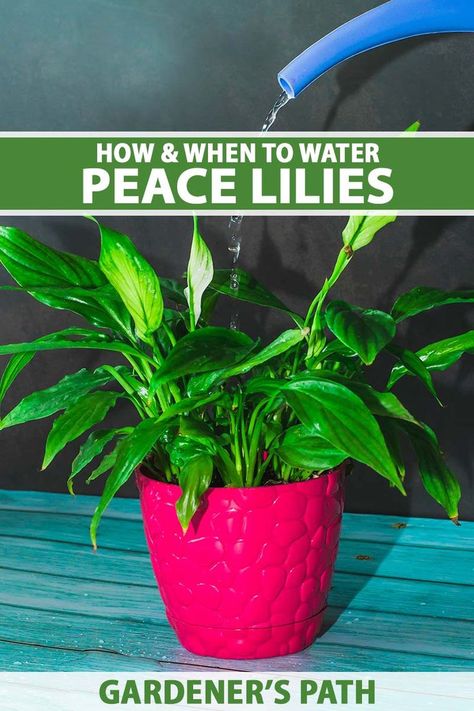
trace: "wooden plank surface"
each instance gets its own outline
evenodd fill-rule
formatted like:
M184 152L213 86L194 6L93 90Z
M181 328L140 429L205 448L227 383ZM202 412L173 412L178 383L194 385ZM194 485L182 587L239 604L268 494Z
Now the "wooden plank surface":
M115 500L101 525L98 553L92 552L88 538L88 519L98 500L94 497L71 497L60 494L0 491L0 670L123 670L136 671L204 668L261 671L365 671L457 671L474 669L474 523L456 528L446 521L346 514L330 602L322 637L308 650L287 658L247 662L214 660L191 655L181 648L167 623L150 566L137 500Z

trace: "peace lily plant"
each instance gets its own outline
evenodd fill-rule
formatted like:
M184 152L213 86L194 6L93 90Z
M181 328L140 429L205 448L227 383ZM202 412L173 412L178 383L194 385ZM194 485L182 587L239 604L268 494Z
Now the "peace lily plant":
M98 523L109 502L140 465L148 477L180 485L182 492L175 509L185 531L208 487L261 487L316 478L349 459L366 464L404 494L405 470L401 442L406 438L414 449L423 486L457 523L460 487L444 460L434 431L406 408L391 390L402 377L413 375L436 397L431 372L445 370L466 353L474 353L474 330L428 345L415 353L397 342L397 325L434 307L474 301L474 291L447 292L431 288L417 288L399 297L390 313L362 308L331 298L331 291L347 267L393 217L352 216L343 232L342 245L333 269L303 315L296 314L246 272L240 269L238 294L229 285L230 270L214 270L212 257L195 221L187 273L183 281L160 278L128 237L100 224L101 248L98 262L55 250L12 227L0 228L0 260L18 286L2 287L23 291L49 307L70 310L90 323L88 328L73 327L45 335L33 341L0 346L0 355L11 355L0 380L0 402L25 367L39 352L66 349L91 349L119 353L124 365L103 365L94 370L81 369L47 388L27 396L1 418L1 429L56 415L47 439L42 469L48 466L65 445L93 430L81 445L67 483L72 494L74 481L94 462L86 482L104 477L103 492L91 523L91 538L95 547ZM293 325L270 343L257 342L241 331L212 325L213 310L221 294L286 313ZM129 427L96 429L120 400L128 400L137 412ZM378 391L368 383L368 369L383 351L395 361L384 389Z

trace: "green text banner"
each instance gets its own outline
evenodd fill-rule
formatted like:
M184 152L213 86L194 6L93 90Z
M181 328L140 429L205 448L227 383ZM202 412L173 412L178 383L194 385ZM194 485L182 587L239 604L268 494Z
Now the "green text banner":
M0 138L0 213L4 215L19 214L150 214L280 214L284 215L370 213L474 215L474 133L437 134L433 133L332 134L310 133L229 134L169 133L110 134L104 133L1 133Z

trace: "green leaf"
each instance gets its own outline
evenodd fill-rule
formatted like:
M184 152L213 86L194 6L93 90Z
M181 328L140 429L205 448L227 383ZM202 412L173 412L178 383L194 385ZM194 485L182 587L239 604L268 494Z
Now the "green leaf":
M166 278L160 276L159 278L161 290L164 297L168 299L176 304L186 306L187 302L184 292L184 287L177 280Z
M203 294L213 279L213 264L211 254L206 244L199 231L197 218L195 215L194 220L194 229L193 238L187 273L187 287L184 292L189 306L190 316L191 330L193 330L198 322L201 314L201 302Z
M231 375L244 374L276 357L285 353L301 342L309 334L309 328L303 329L293 329L285 331L281 334L273 341L258 352L245 359L227 372L227 378Z
M193 517L199 506L202 496L210 486L213 473L213 462L211 457L207 454L200 454L189 459L182 467L178 475L178 479L182 490L182 493L176 504L176 509L178 518L185 534Z
M168 445L171 460L176 466L180 467L193 457L200 453L212 455L214 464L226 486L241 486L241 481L234 463L225 448L226 436L216 436L215 430L201 420L188 415L180 417L178 436Z
M303 424L308 428L314 430L340 451L352 458L366 464L386 478L404 494L403 487L389 453L377 421L363 401L344 385L325 379L307 379L288 383L285 388L287 401Z
M150 387L150 393L155 392L158 386L163 383L190 374L204 372L233 365L243 359L256 344L246 335L238 331L221 327L204 327L188 334L178 341L162 365L153 376Z
M103 350L127 354L147 360L153 364L155 362L143 352L124 342L109 337L102 333L84 329L64 329L64 330L47 335L31 342L4 345L0 345L0 355L10 355L20 353L34 353L43 351L74 349Z
M22 371L31 361L34 356L34 353L24 353L12 356L5 368L0 379L0 406L3 401L4 397L11 386Z
M218 439L212 427L201 420L188 415L180 417L179 430L179 435L193 439L198 442L210 447L210 451L215 451L215 449Z
M103 286L106 281L96 262L48 247L20 230L12 227L0 227L0 261L16 282L21 286L29 290L35 287L80 287L91 288Z
M342 234L343 243L349 255L371 243L375 236L384 226L396 220L396 216L383 216L373 215L369 216L357 215L352 215L349 220Z
M120 297L134 320L137 331L142 338L147 339L159 328L162 320L164 306L158 277L149 263L138 251L132 241L126 236L99 224L101 239L101 251L99 261L100 268Z
M428 345L417 351L416 355L426 369L427 370L444 371L459 360L465 354L474 355L474 329L463 334L445 339ZM389 382L391 387L403 376L410 372L406 364L397 364L392 370Z
M450 304L469 303L474 302L474 290L466 290L446 291L438 289L425 287L417 287L398 298L393 306L392 313L393 318L398 322L400 322L407 318L427 311L434 308Z
M277 297L273 294L246 271L239 268L235 270L239 281L239 286L238 290L232 288L230 284L231 276L234 270L226 269L216 270L210 288L226 296L268 308L273 308L287 313L296 323L299 327L303 327L303 319L292 311Z
M392 343L386 349L391 353L400 361L399 365L393 367L386 387L390 390L400 377L402 371L407 372L419 378L424 384L430 393L433 395L440 405L442 404L436 392L431 375L425 364L418 354Z
M380 426L391 457L396 467L398 475L403 482L405 478L406 470L399 440L399 430L396 422L392 419L383 417L379 421ZM421 427L420 423L416 422L415 425Z
M115 464L117 457L117 445L113 451L105 455L100 463L91 473L86 480L86 484L89 484L103 474L109 471Z
M302 425L289 428L284 435L282 443L275 452L283 461L293 467L313 471L321 471L330 469L335 467L342 463L347 457L345 453L340 451L332 445L318 433Z
M380 417L399 419L418 424L417 420L411 414L394 394L390 392L378 391L368 385L350 380L347 385L353 392L361 398L373 414Z
M177 467L181 468L190 460L196 456L203 454L215 455L216 447L213 438L198 438L185 435L179 434L174 439L167 447L170 457L170 461Z
M68 488L71 494L73 493L73 488L72 484L73 480L93 459L101 454L108 443L118 436L128 434L132 428L113 428L111 429L98 430L91 433L86 441L81 447L78 454L72 464L72 470L67 482Z
M76 373L66 376L54 385L43 390L28 395L7 414L1 423L2 428L5 428L48 417L55 413L68 407L92 390L99 388L111 381L111 375L100 367L94 371L82 369Z
M302 341L308 333L310 329L293 329L285 331L281 334L271 343L258 352L249 356L233 367L199 375L191 379L188 385L188 394L193 395L200 392L208 392L219 383L231 377L247 373L252 369L288 351Z
M357 353L366 365L371 364L382 349L394 338L396 330L395 322L390 315L378 310L370 309L365 310L342 301L333 301L328 306L325 313L327 326L342 343Z
M3 227L0 231L0 261L20 287L34 298L49 307L69 310L82 316L94 325L101 327L119 329L129 333L130 318L114 291L107 285L107 281L96 262L74 255L58 251L48 247L15 228ZM2 287L3 291L13 287Z
M218 301L221 295L216 291L212 291L208 288L203 296L202 303L202 308L201 319L204 324L210 324L213 315Z
M267 376L254 376L245 383L245 392L250 395L251 394L262 393L271 398L281 392L286 385L288 381L271 378Z
M422 430L407 423L403 423L403 427L409 436L417 457L420 475L425 489L432 498L443 507L449 517L454 523L458 524L458 505L461 495L460 487L456 478L447 466L443 458L436 435L426 424Z
M106 328L122 332L130 338L134 338L130 317L118 295L108 283L107 285L100 287L89 288L77 287L40 287L33 289L26 289L22 287L1 286L0 291L17 291L26 293L49 307L73 312L81 316L94 325L100 328Z
M474 329L463 334L445 339L426 346L419 350L417 354L428 370L443 371L455 363L465 354L474 355Z
M95 549L97 547L96 542L97 529L101 518L105 510L117 492L126 482L151 450L169 423L159 423L156 418L141 421L129 435L119 442L116 449L116 459L112 470L106 481L101 498L92 518L90 529L91 540Z
M170 420L182 414L187 414L201 408L205 407L209 404L219 402L220 405L230 399L229 393L217 392L206 396L201 395L192 397L184 398L178 402L171 405L167 408L159 418L160 422L164 420Z
M342 235L343 241L347 255L352 257L352 253L366 246L371 243L377 233L386 225L396 220L396 215L387 216L373 215L351 215ZM420 124L418 121L410 125L405 132L411 133L418 131Z
M387 418L401 419L420 426L415 417L410 413L393 393L384 391L379 391L368 384L354 379L347 378L331 371L321 370L293 377L293 380L312 378L320 379L325 378L343 384L362 400L372 413L377 416Z
M76 439L89 429L103 420L109 411L115 404L119 394L111 391L100 391L89 393L78 399L71 405L55 421L47 439L42 469L46 469L59 452L70 442Z

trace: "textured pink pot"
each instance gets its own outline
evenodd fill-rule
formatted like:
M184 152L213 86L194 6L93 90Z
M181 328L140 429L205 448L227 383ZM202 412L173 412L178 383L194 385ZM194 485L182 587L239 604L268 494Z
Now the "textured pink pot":
M174 507L181 491L178 486L161 483L137 473L145 531L153 567L169 620L181 643L194 654L224 658L247 659L278 656L295 653L311 644L319 632L330 586L338 545L343 504L343 481L345 470L343 466L320 478L298 483L252 488L213 488L208 491L186 534L182 532Z

